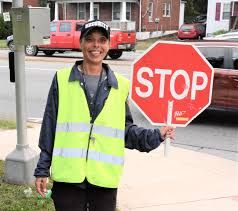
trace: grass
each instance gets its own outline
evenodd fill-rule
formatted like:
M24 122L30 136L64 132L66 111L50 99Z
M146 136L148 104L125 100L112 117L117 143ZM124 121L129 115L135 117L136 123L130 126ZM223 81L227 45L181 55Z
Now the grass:
M4 173L4 161L0 161L0 211L54 211L55 209L54 210L53 200L50 198L45 199L39 198L34 185L17 185L5 183L3 179ZM24 190L28 189L31 188L32 190L32 195L28 198L24 192ZM51 189L52 185L52 181L50 180L48 184L48 185L47 189ZM120 211L117 207L115 211Z
M0 130L7 130L16 129L16 122L11 120L1 120L0 118ZM27 128L33 128L34 126L32 123L28 122L27 123Z
M0 160L0 197L1 195L0 204L0 211L31 211L35 210L40 211L53 211L54 209L53 203L52 199L46 199L38 198L38 194L36 193L35 188L33 185L17 185L4 183L3 178L4 166L4 162ZM32 195L28 198L23 191L29 188L33 189L32 190ZM49 190L52 185L53 184L49 183Z
M7 48L6 41L7 40L0 40L0 48Z
M0 120L0 129L6 130L11 129L16 129L16 123L14 121L6 120Z
M169 40L173 41L175 40L176 42L177 38L177 35L175 34L170 34L172 35L168 35L163 37L157 38L159 37L155 38L151 38L146 40L138 40L136 44L136 50L146 50L148 48L154 43L159 40L166 40L170 41Z

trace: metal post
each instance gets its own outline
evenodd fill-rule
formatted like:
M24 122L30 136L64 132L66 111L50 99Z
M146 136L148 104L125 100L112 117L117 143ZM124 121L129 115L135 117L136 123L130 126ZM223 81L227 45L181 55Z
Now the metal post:
M142 7L141 9L142 5L142 0L140 0L139 9L139 32L141 32L142 19L141 15L142 17Z
M16 43L15 57L14 61L15 63L15 75L16 83L15 81L16 104L16 112L17 134L17 142L16 149L13 151L6 157L5 164L4 180L9 183L19 184L23 184L32 183L34 180L33 172L35 168L38 158L37 153L29 147L27 140L26 115L26 104L25 73L25 60L24 45L20 45ZM19 8L23 7L23 0L13 0L12 7ZM14 32L14 37L18 36ZM13 26L13 32L14 30L14 24Z
M172 120L173 103L173 101L168 101L168 105L167 120L167 126L171 126ZM168 157L169 148L170 144L170 138L166 138L165 140L164 149L164 156L167 157Z

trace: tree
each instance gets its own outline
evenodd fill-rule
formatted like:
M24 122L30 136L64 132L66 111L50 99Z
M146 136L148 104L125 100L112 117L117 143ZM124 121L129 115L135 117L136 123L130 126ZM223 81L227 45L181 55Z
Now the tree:
M207 8L208 0L187 0L185 6L185 22L189 23L190 22L194 19L194 17L200 14L206 14L207 12Z
M199 12L199 14L206 14L207 12L207 10L208 0L195 0L197 1L193 0L194 4L195 11Z

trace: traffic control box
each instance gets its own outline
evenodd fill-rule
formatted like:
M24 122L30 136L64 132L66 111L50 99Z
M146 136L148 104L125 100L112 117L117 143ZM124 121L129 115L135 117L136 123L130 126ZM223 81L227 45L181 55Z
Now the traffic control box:
M24 45L34 45L47 44L50 40L50 9L45 7L30 7L26 8L12 8L11 12L13 27L14 42L15 44Z

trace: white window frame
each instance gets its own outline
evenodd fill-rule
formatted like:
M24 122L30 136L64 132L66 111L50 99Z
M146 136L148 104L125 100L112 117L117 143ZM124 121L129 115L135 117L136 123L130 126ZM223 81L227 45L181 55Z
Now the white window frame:
M81 19L85 20L86 18L86 4L84 3L78 3L77 6L77 19L81 20L79 19ZM80 13L80 12L84 13L84 17L82 18L79 17ZM80 5L82 5L82 11L80 11Z
M99 4L94 4L93 8L94 6L93 10L96 9L97 11L97 19L100 19L99 12ZM95 15L93 15L94 17L95 20Z
M126 5L126 18L127 20L131 20L131 5L132 3L131 2L127 2ZM129 18L127 18L127 13L129 13Z
M154 7L153 2L149 2L148 7L148 20L149 22L153 22L153 5Z
M220 20L225 20L226 21L230 19L230 15L228 18L224 18L224 12L228 12L223 10L226 8L225 6L226 4L227 8L229 8L229 14L231 14L230 7L230 3L228 2L224 2L222 5L221 17Z
M163 3L163 17L171 17L171 3Z
M121 11L120 7L121 5L120 4L122 3L118 2L112 2L112 19L113 21L117 21L120 20L121 15ZM114 6L115 4L119 4L119 15L118 19L114 19Z

